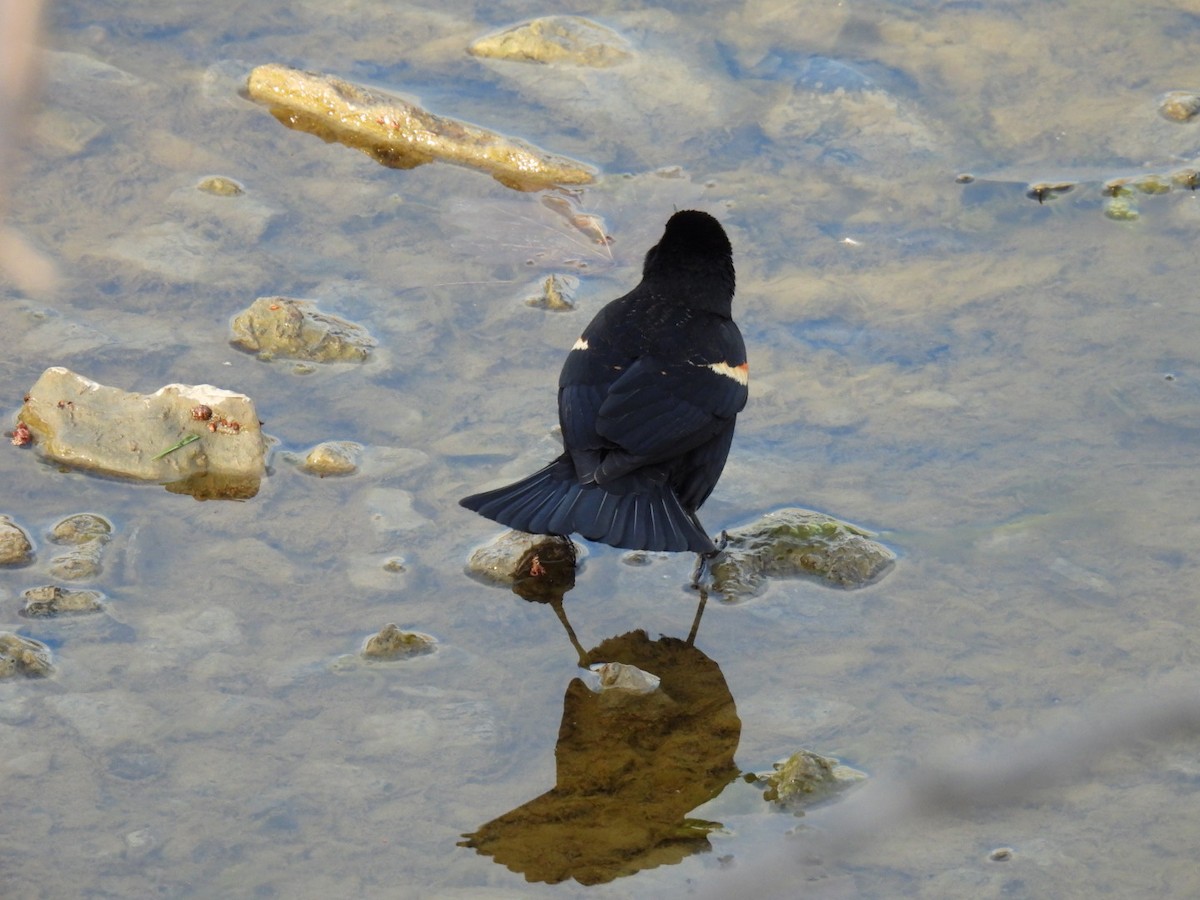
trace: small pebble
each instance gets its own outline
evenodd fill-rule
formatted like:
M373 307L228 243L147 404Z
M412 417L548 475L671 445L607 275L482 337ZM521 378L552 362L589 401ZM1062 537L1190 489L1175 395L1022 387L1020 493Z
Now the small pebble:
M244 187L235 180L221 176L212 176L204 179L197 184L197 189L203 192L218 196L231 197L246 193Z

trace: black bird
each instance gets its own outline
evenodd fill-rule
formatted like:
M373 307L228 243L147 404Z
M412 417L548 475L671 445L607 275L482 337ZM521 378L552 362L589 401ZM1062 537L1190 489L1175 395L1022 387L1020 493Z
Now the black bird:
M749 373L743 337L730 316L735 282L731 243L718 221L707 213L688 210L672 215L658 244L647 252L639 286L603 307L571 348L559 378L559 414L565 452L547 467L511 485L464 498L461 505L509 527L531 533L570 534L628 549L715 554L716 548L695 514L717 484L729 452L737 414L747 402Z

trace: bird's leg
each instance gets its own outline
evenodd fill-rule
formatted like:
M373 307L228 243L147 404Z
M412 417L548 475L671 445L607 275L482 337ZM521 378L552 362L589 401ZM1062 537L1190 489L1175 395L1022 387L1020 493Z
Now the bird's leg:
M691 583L691 587L705 592L713 587L713 575L711 567L712 561L720 557L724 552L728 544L728 534L724 529L715 543L715 549L706 553L698 554L696 564L693 570Z

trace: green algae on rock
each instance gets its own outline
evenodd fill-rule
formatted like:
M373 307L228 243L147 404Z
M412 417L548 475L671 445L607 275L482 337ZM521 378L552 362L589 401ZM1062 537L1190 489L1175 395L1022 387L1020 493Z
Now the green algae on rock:
M53 672L50 649L40 642L9 632L0 631L0 680L16 676L33 677L45 677Z
M855 588L874 582L884 575L896 558L892 551L871 539L872 533L829 516L805 509L789 508L769 513L750 525L728 531L724 551L710 564L713 590L732 600L754 595L761 589L768 575L807 576L838 587Z
M469 45L468 52L474 56L514 61L547 64L556 63L607 69L632 57L628 42L613 30L580 16L554 15L539 18L503 29L480 38Z
M402 631L395 623L388 623L377 633L367 638L361 652L363 658L369 660L394 660L432 652L438 643L432 636L418 632Z
M369 357L376 342L362 326L320 311L312 301L280 297L263 297L256 300L245 310L234 317L231 323L234 345L265 360L284 358L323 363L334 362L363 362Z
M408 169L437 160L485 171L506 187L532 192L557 185L589 184L595 180L595 170L585 164L546 152L529 144L462 121L439 116L400 98L364 88L330 75L308 72L277 64L265 64L252 69L246 87L249 98L267 106L283 125L361 150L386 167Z
M550 274L538 283L525 301L525 305L556 312L571 311L575 309L574 296L580 284L578 277L564 274Z
M1200 113L1200 94L1189 91L1176 90L1167 93L1160 99L1159 112L1165 118L1172 121L1185 122L1189 121Z
M783 761L775 763L771 772L759 773L754 776L755 783L765 788L764 799L777 805L795 811L799 807L824 799L848 786L866 780L866 774L842 764L836 758L826 757L802 748Z

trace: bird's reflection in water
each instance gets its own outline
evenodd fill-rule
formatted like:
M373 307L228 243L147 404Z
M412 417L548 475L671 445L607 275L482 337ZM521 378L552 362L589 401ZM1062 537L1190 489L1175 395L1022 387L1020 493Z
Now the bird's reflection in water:
M615 662L635 666L662 679L658 689L649 693L615 690L595 691L579 677L568 684L556 750L556 783L554 788L468 834L460 845L473 848L534 882L557 883L571 878L583 884L601 883L661 865L678 863L689 855L710 849L707 835L720 824L687 817L689 812L719 794L739 774L734 762L741 726L732 696L717 664L692 645L705 597L687 640L665 636L652 641L642 629L610 638L588 652L579 644L562 609L562 595L573 586L574 559L565 548L557 554L543 550L524 561L521 570L538 573L518 580L513 589L528 599L551 604L562 622L583 666Z

